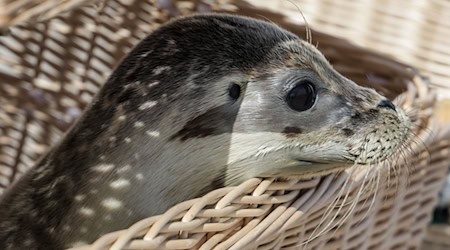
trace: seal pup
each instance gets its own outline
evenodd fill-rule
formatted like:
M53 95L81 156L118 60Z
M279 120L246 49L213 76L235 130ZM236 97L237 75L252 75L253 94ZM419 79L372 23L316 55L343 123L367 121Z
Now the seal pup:
M140 219L161 213L176 203L198 196L218 187L237 184L255 176L287 176L306 177L323 174L358 163L365 164L381 161L397 150L407 138L410 130L409 120L402 111L374 90L361 87L336 72L317 49L288 31L267 22L232 15L208 14L178 19L159 28L138 44L115 70L79 121L53 149L13 187L8 192L0 204L0 249L60 249L89 243L109 232L125 228Z

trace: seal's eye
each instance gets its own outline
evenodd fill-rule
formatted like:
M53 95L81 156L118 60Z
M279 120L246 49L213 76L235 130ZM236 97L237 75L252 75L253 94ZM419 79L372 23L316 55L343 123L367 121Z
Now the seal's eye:
M233 100L237 100L240 96L241 92L241 88L240 85L233 83L229 89L229 95Z
M311 108L315 102L316 96L315 90L312 83L311 82L307 80L303 80L296 84L295 87L290 90L287 95L286 100L286 101L290 108L297 111L305 111Z

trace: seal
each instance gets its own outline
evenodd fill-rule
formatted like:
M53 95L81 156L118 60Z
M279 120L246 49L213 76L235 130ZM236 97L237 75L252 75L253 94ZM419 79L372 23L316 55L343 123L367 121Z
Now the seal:
M114 71L78 122L45 157L10 189L0 204L0 249L58 249L86 244L109 232L125 228L140 219L161 213L176 203L198 196L218 187L237 184L253 177L278 176L306 178L327 173L358 164L370 164L382 161L398 150L408 137L411 125L405 113L374 90L361 87L336 72L323 56L315 47L276 25L250 18L218 14L208 14L187 17L175 20L159 28L138 44Z

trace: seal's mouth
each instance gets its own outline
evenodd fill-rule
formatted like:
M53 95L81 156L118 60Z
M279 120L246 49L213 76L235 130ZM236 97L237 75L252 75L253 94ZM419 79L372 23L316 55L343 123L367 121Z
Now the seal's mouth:
M296 159L295 159L299 164L306 165L310 164L311 165L331 165L335 164L348 165L345 163L350 163L352 162L344 160L339 162L328 160L320 160L322 159L314 160Z

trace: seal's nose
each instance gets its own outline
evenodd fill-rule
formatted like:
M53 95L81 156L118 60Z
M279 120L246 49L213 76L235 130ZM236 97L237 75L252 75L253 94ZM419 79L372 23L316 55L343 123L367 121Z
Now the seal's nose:
M386 99L384 100L383 100L376 106L379 108L383 108L390 109L394 111L396 111L395 105L390 101Z

